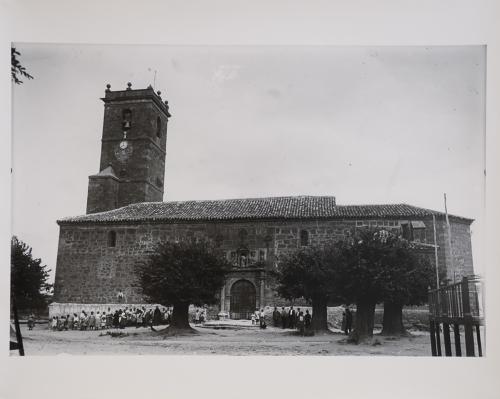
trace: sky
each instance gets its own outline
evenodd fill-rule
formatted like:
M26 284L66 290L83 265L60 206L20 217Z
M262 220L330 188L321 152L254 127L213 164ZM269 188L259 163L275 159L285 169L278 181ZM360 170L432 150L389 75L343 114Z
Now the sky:
M171 117L168 126L164 200L192 200L291 195L334 195L338 204L404 203L444 211L443 193L447 193L449 213L476 219L472 226L474 266L477 272L484 271L484 187L485 48L481 46L414 47L268 46L162 46L16 44L22 63L35 78L13 88L12 189L12 232L33 247L33 254L49 266L54 276L59 230L55 220L85 213L89 175L98 173L103 116L103 97L106 84L111 84L111 90L124 90L128 81L137 89L152 85L169 101Z

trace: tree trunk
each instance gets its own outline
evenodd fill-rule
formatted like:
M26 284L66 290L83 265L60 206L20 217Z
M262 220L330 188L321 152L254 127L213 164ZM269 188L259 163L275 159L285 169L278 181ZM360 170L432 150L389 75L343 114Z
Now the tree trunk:
M406 335L406 331L404 327L402 313L403 305L391 302L385 302L384 305L383 324L382 335L388 335L397 336Z
M373 335L374 319L375 307L376 303L368 300L361 300L356 303L355 326L353 331L350 336L350 340L358 344L372 339Z
M169 328L171 330L190 330L192 329L189 324L189 303L182 302L180 303L176 303L173 305L173 309L171 317L171 320Z
M317 298L312 300L312 316L311 327L313 331L328 331L327 316L327 300L324 298Z

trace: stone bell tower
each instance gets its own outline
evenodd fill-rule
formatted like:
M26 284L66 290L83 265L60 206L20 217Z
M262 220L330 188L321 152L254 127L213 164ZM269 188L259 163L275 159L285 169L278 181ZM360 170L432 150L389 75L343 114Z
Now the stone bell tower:
M89 182L87 204L87 214L107 211L134 203L163 201L167 130L167 124L170 116L168 102L162 100L160 91L155 93L154 89L150 86L145 89L133 90L129 82L125 90L111 91L111 85L107 85L104 98L104 116L100 164L99 174L89 176Z

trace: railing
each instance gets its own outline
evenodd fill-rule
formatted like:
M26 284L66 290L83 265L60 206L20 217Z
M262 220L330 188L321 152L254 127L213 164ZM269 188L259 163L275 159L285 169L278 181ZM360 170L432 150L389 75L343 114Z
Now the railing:
M460 330L463 328L465 335L465 347L467 356L475 356L475 351L477 347L478 355L482 357L481 328L484 324L484 299L483 282L479 276L469 276L463 278L461 282L448 285L429 291L429 312L431 343L432 356L442 356L441 345L441 330L443 334L445 356L452 356L451 346L450 325L454 334L455 354L457 357L462 355ZM476 333L476 340L474 340L474 329Z

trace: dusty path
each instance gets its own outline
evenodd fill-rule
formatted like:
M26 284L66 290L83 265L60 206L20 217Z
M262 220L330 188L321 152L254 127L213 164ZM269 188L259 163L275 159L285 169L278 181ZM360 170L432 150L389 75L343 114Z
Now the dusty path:
M265 330L255 328L215 330L206 328L196 328L198 334L189 336L161 338L152 333L149 329L131 327L121 330L91 331L49 331L46 326L40 325L30 332L24 325L22 330L26 355L56 355L60 354L83 355L166 355L171 354L180 355L347 355L430 356L430 346L428 333L414 332L411 337L392 339L377 337L381 345L354 345L345 343L345 336L338 332L332 334L303 337L294 335L293 331L270 327ZM100 336L108 331L126 333L123 337Z

